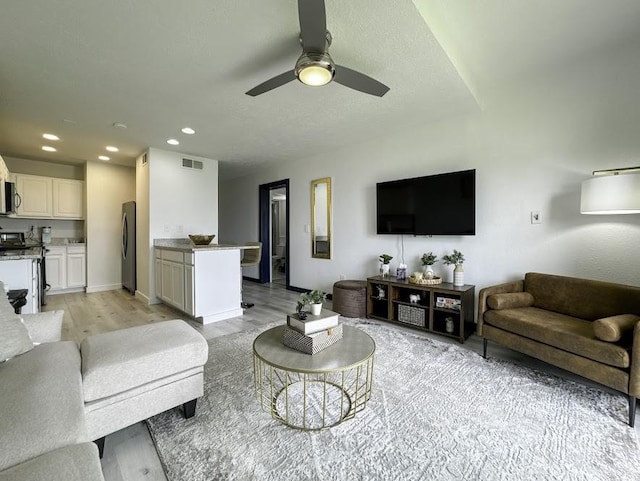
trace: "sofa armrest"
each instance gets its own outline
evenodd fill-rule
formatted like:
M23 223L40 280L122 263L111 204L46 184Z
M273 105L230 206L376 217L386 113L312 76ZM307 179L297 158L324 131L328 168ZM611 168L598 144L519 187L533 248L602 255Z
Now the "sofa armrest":
M63 310L45 312L29 314L22 314L21 316L33 342L39 344L49 342L56 342L61 340L62 324L64 314Z
M637 398L640 397L640 321L634 327L632 348L631 351L631 364L629 376L629 395Z
M488 308L487 301L488 297L494 294L510 293L519 292L523 292L524 288L524 280L520 280L480 289L478 297L478 306L477 329L477 335L482 337L483 318L484 314Z

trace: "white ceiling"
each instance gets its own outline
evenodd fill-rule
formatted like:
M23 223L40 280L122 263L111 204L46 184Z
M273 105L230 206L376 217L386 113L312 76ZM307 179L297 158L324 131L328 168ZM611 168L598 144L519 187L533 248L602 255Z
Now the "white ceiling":
M266 162L306 158L319 149L329 150L471 111L483 106L483 93L504 82L514 82L534 71L554 68L572 59L595 54L638 35L640 20L640 3L636 0L541 0L414 0L326 0L327 25L334 38L330 51L335 61L372 76L392 88L384 98L372 97L336 84L314 89L295 82L252 99L243 93L272 76L292 69L299 54L297 0L192 0L184 3L173 0L112 0L103 2L82 0L23 0L3 3L0 19L0 155L61 162L96 161L98 155L108 154L116 164L133 165L133 159L150 146L220 160L221 176L237 176ZM41 151L43 132L60 135L56 154ZM104 152L106 144L121 147L118 155ZM179 131L189 125L197 134L189 137ZM174 136L182 143L174 148L164 142ZM117 121L129 126L125 129L112 127Z

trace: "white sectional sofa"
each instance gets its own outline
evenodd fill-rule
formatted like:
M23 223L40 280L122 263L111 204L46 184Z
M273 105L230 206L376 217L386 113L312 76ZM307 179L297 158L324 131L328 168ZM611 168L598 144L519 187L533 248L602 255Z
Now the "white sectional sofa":
M0 481L103 481L98 448L104 446L104 436L183 403L187 418L195 414L195 400L203 394L203 368L208 356L208 346L203 337L182 320L166 321L89 337L78 347L75 342L60 341L63 311L18 316L13 312L0 281Z

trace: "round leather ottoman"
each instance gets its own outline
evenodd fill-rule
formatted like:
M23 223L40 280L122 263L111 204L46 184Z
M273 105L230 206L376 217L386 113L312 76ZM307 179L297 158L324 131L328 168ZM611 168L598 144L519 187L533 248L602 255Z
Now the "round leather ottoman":
M334 283L333 288L333 306L332 310L340 314L345 317L358 318L366 318L366 289L367 285L366 281L354 280L342 280Z

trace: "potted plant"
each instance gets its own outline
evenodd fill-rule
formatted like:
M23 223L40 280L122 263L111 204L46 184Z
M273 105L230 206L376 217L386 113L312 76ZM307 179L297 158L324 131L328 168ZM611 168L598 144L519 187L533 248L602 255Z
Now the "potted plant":
M427 252L429 253L424 253L421 257L421 261L423 265L424 276L429 279L433 278L434 274L433 270L431 266L437 261L437 256L431 252Z
M300 299L297 303L296 310L298 317L301 320L305 320L307 316L307 312L303 309L307 303L306 296L306 294L302 294Z
M384 277L388 277L389 275L390 266L390 262L393 258L393 257L387 254L383 254L379 256L379 259L381 263L380 268L380 274Z
M462 266L465 260L464 255L460 252L454 249L452 254L443 256L443 262L447 265L454 265L454 277L453 286L464 286L464 272Z
M314 290L307 293L301 294L300 299L297 304L297 309L299 317L301 312L304 312L304 306L308 304L310 305L312 315L319 315L321 311L323 302L326 300L327 295L325 292L318 290ZM306 311L304 315L306 319Z

